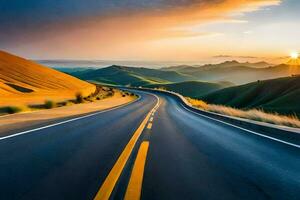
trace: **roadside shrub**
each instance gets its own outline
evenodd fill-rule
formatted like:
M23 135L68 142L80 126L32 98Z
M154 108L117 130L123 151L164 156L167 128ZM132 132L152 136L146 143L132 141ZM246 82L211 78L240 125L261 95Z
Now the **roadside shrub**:
M56 107L56 103L50 100L46 100L44 105L46 109L50 109Z
M0 113L5 113L12 114L17 113L22 111L23 110L19 107L13 106L6 106L8 107L4 107L0 108Z
M76 103L83 103L84 102L84 98L82 94L83 93L77 92L79 93L76 93L75 97L76 95Z

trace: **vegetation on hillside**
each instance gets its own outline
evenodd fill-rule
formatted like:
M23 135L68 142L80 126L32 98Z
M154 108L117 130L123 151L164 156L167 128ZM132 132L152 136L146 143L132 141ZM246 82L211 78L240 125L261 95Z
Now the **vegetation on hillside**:
M123 97L130 96L134 96L134 94L127 92L120 91L117 89L115 89L107 87L99 86L98 84L96 91L88 96L84 96L83 94L79 92L75 94L73 98L68 100L58 102L51 100L47 100L42 104L34 104L19 106L8 106L0 107L0 115L11 114L12 114L25 111L30 111L44 109L50 109L58 107L67 106L84 103L93 102L114 96L115 92L119 91Z
M279 125L287 126L296 128L300 128L300 121L296 116L292 115L288 116L280 115L276 113L267 113L262 110L256 109L245 110L237 109L230 107L220 105L208 104L206 102L199 100L188 98L187 99L192 105L201 109L207 111L213 112L230 116L242 118L249 119L257 121L269 123Z

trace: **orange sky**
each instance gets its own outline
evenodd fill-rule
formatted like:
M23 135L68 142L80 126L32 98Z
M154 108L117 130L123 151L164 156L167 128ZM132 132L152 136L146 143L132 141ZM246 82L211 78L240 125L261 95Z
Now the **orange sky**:
M59 59L86 59L127 60L167 60L194 61L212 58L218 55L225 55L235 57L251 57L258 60L265 59L276 61L277 57L287 56L290 51L296 50L297 46L292 43L292 37L296 37L296 33L290 33L291 31L285 31L275 32L279 35L275 46L273 33L283 26L287 28L296 25L287 17L286 21L277 22L275 17L273 21L272 10L281 8L282 4L281 0L237 0L205 1L195 0L183 5L176 6L158 6L147 8L124 9L120 7L104 14L96 12L91 15L65 17L53 22L32 27L28 25L20 36L11 30L11 37L15 42L6 42L4 49L32 58ZM257 15L265 16L262 21Z

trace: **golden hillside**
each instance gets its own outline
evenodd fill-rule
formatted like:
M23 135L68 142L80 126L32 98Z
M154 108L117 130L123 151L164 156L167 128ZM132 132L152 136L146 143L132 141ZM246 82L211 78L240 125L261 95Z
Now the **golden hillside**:
M47 99L56 100L61 100L69 98L73 98L76 93L80 92L84 95L88 95L95 91L95 86L71 76L33 62L17 56L12 55L6 52L0 51L0 105L10 105L32 103L38 103Z

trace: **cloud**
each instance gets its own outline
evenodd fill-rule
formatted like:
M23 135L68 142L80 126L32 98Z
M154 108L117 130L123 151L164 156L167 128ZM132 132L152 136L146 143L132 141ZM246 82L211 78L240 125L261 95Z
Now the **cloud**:
M250 30L242 32L247 35L252 34L254 32Z
M247 23L247 21L235 18L237 14L258 10L267 6L277 5L282 1L278 0L158 0L148 1L144 0L138 1L134 0L120 1L100 0L87 2L83 0L45 1L28 0L25 4L21 5L20 1L4 1L7 3L0 3L0 7L4 12L0 13L0 44L4 47L9 48L22 49L30 47L45 50L52 52L54 56L56 51L58 55L63 52L73 55L81 53L87 56L110 52L116 52L113 48L127 47L128 49L133 48L142 48L142 43L151 40L166 38L201 37L217 34L204 31L200 32L195 32L182 27L185 27L204 24L209 22L238 23ZM64 49L59 52L58 47Z
M215 55L217 56L213 56L213 58L233 58L235 56L227 55Z
M238 56L238 58L251 59L257 59L262 58L264 57L250 56Z
M213 56L213 58L234 58L249 59L263 59L263 57L251 56L241 56L227 55L215 55L217 56Z

